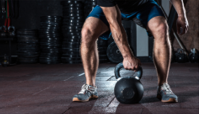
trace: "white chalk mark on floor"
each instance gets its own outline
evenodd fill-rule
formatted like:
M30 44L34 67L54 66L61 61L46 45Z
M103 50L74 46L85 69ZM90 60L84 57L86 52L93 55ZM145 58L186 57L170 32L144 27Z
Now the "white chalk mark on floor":
M51 87L53 86L49 86L49 87L43 89L33 94L34 95L36 95L50 88Z
M82 73L77 76L82 76L86 73Z
M68 78L62 81L66 81L74 77L75 76L72 76Z

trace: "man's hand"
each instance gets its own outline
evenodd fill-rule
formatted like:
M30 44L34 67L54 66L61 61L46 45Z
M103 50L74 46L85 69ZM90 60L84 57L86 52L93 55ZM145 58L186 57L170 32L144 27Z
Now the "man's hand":
M139 65L140 67L141 63L139 59L135 57L127 57L129 58L124 58L123 63L124 68L128 70L132 70L137 71Z
M182 35L186 33L187 33L189 25L187 18L183 16L179 16L176 22L176 26L178 33L178 34Z

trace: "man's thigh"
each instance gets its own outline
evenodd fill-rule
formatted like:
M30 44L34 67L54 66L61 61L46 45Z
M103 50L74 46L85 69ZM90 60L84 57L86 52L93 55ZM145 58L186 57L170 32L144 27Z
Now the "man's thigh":
M102 22L99 18L93 17L88 17L85 22L83 26L82 32L85 32L85 30L87 35L89 33L93 35L93 37L98 37L102 34L109 30L108 26Z
M149 23L151 19L158 17L164 17L164 15L161 8L160 7L155 1L151 1L153 2L149 2L147 3L143 6L139 8L138 9L136 12L136 13L132 18L132 19L134 22L142 27L147 29L148 27L148 23Z
M161 27L166 26L163 28L168 29L169 28L167 22L166 18L162 16L155 16L157 17L152 17L154 18L150 19L147 25L147 30L151 31L149 32L156 31L161 25Z

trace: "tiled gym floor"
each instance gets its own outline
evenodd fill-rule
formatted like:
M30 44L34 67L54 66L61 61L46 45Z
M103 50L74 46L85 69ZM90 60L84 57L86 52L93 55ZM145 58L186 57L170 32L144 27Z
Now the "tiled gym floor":
M129 105L121 104L115 99L114 94L114 85L116 82L114 76L113 71L115 64L108 64L100 64L96 79L98 88L99 98L96 100L91 100L90 102L80 103L71 101L74 94L78 93L81 87L85 83L85 78L83 73L83 69L81 64L71 65L66 64L48 65L37 64L27 65L19 65L5 68L0 66L0 114L69 114L67 113L76 114L88 114L101 113L142 114L199 114L199 79L198 64L193 64L189 63L183 64L173 63L170 72L169 83L173 91L179 98L179 103L161 103L156 97L156 88L157 82L156 73L154 67L152 63L142 63L143 69L143 76L142 81L145 90L144 95L142 99L139 104L133 104ZM122 73L124 76L133 72L123 70Z

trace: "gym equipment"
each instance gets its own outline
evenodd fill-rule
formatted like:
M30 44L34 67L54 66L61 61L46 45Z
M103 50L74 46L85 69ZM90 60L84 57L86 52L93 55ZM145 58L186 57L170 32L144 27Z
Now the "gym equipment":
M5 67L9 66L9 63L7 55L5 53L4 58L1 64L2 64L3 67Z
M115 71L114 71L116 79L118 80L115 86L114 91L115 96L118 101L122 103L127 104L137 103L142 99L144 91L144 88L141 82L140 83L140 79L142 78L142 69L140 66L139 68L137 72L136 71L136 75L134 78L133 76L123 77L120 76L120 72L121 68L125 68L123 67L123 63L120 63L115 67Z
M40 44L40 48L41 54L40 52L39 62L43 64L56 64L60 62L61 60L60 56L61 54L61 46L62 36L61 31L62 21L62 17L60 16L41 16L40 19L40 28L39 32Z
M34 29L19 29L18 31L17 29L16 35L17 33L18 51L17 49L18 55L18 62L24 64L29 64L36 63L38 62L39 50L38 35L38 31Z
M63 63L67 63L71 64L76 63L81 63L80 50L81 32L82 27L85 19L84 20L84 15L83 8L84 5L82 1L72 0L68 0L66 1L61 1L61 5L63 6L63 18L62 33L63 37L62 44L62 53L61 60Z
M188 58L186 54L184 49L178 49L176 53L175 54L175 61L179 63L183 63L188 62Z
M109 45L107 49L107 55L109 60L114 63L119 63L123 61L123 58L115 42L113 42L110 44Z
M198 52L194 47L192 50L191 48L191 53L189 55L189 61L193 63L196 63L194 62L198 63L199 61L199 56Z

